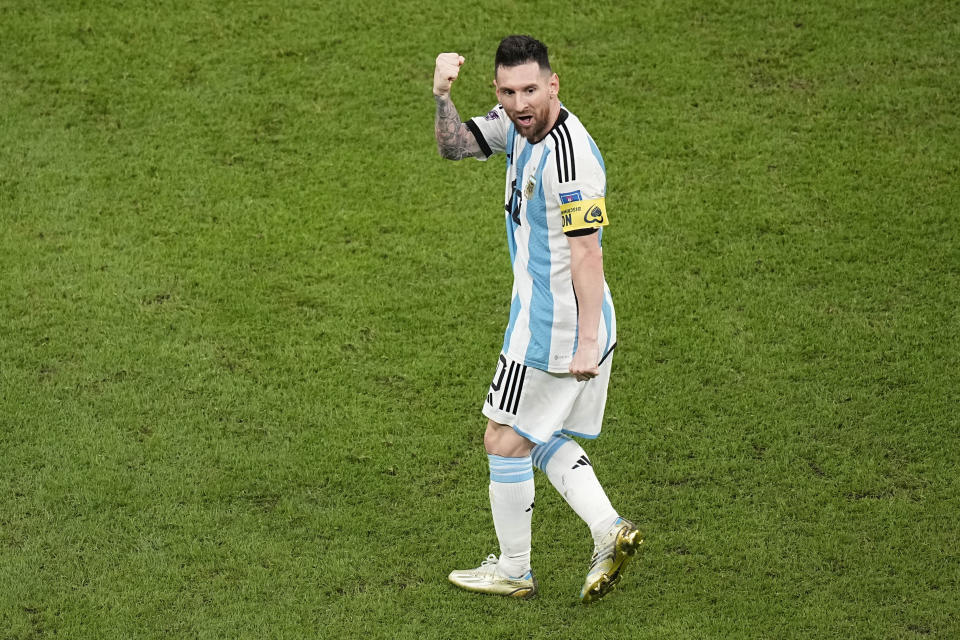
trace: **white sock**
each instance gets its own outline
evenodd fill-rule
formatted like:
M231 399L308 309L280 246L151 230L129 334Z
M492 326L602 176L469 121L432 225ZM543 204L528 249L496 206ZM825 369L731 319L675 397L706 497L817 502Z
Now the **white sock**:
M611 504L596 476L591 463L585 452L579 444L566 435L556 434L545 444L536 446L532 452L532 460L535 466L545 472L553 485L582 520L588 525L595 543L613 526L619 516Z
M500 547L500 554L497 569L503 576L520 577L530 571L531 539L531 528L534 494L533 466L530 456L519 458L509 458L488 454L490 469L490 480L489 491L491 510Z

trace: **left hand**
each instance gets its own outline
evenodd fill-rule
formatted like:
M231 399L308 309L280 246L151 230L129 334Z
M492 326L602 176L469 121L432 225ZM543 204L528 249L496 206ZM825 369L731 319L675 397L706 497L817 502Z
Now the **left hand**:
M582 382L599 376L599 344L594 340L592 341L580 341L576 352L569 367L569 371L578 381Z

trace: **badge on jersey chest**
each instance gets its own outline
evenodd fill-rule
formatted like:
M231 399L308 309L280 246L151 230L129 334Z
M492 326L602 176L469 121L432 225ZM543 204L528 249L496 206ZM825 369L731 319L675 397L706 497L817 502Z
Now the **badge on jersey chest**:
M525 184L523 193L525 198L529 200L533 196L536 185L536 176L532 174L528 178Z

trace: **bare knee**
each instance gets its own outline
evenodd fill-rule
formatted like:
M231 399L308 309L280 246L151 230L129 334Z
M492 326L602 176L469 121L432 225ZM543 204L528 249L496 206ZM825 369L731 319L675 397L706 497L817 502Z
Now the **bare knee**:
M517 433L512 427L489 420L484 436L484 445L487 453L504 457L524 457L529 455L535 444Z

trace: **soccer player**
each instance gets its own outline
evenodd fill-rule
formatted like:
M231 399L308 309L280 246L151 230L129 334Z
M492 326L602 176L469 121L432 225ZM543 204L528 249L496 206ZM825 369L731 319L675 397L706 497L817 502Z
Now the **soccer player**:
M511 308L502 349L482 412L488 419L484 440L490 470L489 499L501 554L488 556L478 568L453 571L448 579L460 588L477 592L525 598L536 595L537 583L531 568L531 523L534 500L533 467L544 471L554 486L591 530L595 552L579 597L587 604L604 596L617 584L625 564L643 541L638 529L614 510L581 446L569 436L592 439L600 434L616 337L614 306L604 277L601 244L602 227L607 226L605 168L598 148L577 117L558 101L559 80L550 65L546 46L531 37L513 35L502 40L496 53L494 86L499 103L485 115L461 122L449 92L465 59L456 53L441 53L436 60L433 91L436 103L435 133L441 157L456 161L470 156L484 160L497 153L506 154L505 224L514 277Z

